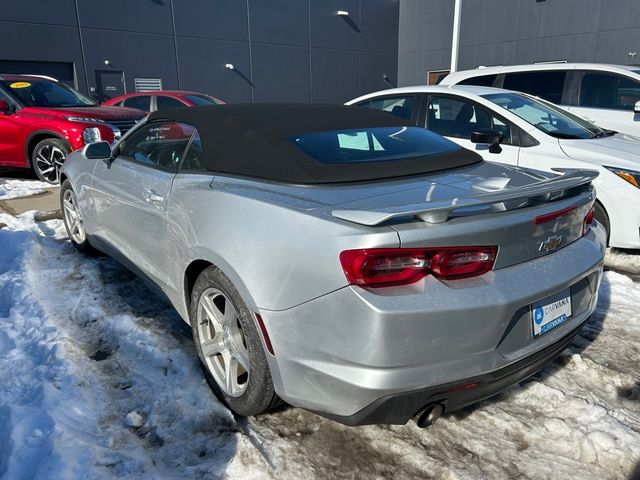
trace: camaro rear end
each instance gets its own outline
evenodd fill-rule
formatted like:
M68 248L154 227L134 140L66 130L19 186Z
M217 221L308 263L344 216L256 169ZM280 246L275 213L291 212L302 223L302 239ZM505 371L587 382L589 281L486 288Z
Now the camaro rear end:
M62 198L66 225L74 245L85 251L93 247L110 254L160 286L192 329L205 374L217 396L238 414L253 415L270 409L281 399L349 425L373 423L403 424L414 416L424 426L442 414L493 395L539 370L568 345L595 309L605 243L604 230L593 221L593 173L573 171L556 176L489 163L441 137L380 112L349 107L285 105L234 105L162 112L151 116L110 151L101 154L96 146L70 157L63 170Z

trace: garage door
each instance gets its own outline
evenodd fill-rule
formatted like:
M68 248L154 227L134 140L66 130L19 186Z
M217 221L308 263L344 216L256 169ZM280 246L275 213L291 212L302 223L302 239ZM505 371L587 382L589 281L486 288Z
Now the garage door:
M73 63L61 62L46 62L26 61L0 60L0 73L9 74L26 74L43 75L55 78L60 81L65 83L73 88L77 88L75 76L75 71Z

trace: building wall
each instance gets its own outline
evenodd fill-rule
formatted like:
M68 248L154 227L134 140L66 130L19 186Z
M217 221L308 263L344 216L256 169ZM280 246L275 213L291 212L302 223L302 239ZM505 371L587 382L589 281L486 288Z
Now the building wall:
M475 68L480 65L499 65L522 64L545 61L593 62L623 64L640 64L640 56L629 56L629 52L640 52L640 0L463 0L462 4L459 70ZM424 84L428 70L448 70L450 65L452 27L453 23L453 0L400 0L399 40L398 45L398 85Z
M77 88L86 93L97 87L96 71L123 71L127 91L133 91L135 77L161 78L165 89L188 89L213 94L227 101L251 101L342 102L369 91L385 88L383 73L395 83L397 70L399 0L55 0L33 0L29 2L7 2L0 17L0 65L13 65L12 61L65 62L74 64ZM339 10L348 10L349 21L335 14ZM225 68L227 63L234 64L237 73Z

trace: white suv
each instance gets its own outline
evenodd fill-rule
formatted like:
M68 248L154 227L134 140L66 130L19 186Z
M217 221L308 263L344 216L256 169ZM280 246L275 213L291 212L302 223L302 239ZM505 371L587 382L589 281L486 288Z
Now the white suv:
M489 67L451 73L441 81L441 85L467 85L490 86L524 92L545 99L597 124L598 126L640 137L640 67L621 66L602 64L572 63L559 63L557 64L544 64Z

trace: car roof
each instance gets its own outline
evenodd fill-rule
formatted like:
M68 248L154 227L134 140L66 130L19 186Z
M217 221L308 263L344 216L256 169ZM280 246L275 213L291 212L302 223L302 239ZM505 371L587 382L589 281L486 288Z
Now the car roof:
M455 93L462 92L479 96L487 94L504 92L506 90L497 88L478 86L456 85L417 85L413 86L393 88L370 93L356 98L345 103L349 105L375 97L422 93Z
M189 91L183 90L160 90L157 91L134 92L122 95L118 98L123 98L135 96L148 95L172 95L177 96L198 95L211 96L200 92Z
M14 74L4 74L0 73L0 80L4 80L13 81L33 79L53 81L54 82L58 82L58 80L54 78L42 75L28 74L20 74L22 75Z
M210 171L300 184L348 182L374 180L426 173L478 163L482 159L479 155L452 144L450 152L428 156L418 156L387 161L366 161L355 163L323 163L307 155L289 139L309 133L379 127L409 127L413 125L408 121L381 111L339 105L264 103L260 104L233 104L162 110L151 114L147 122L172 121L193 125L198 131L201 139L206 169Z
M595 63L573 63L552 62L546 63L499 66L490 66L486 67L482 66L475 69L458 71L449 74L440 82L444 85L458 82L464 79L473 77L503 73L537 71L562 70L593 70L614 72L621 73L631 73L635 70L640 70L640 67L622 65Z

